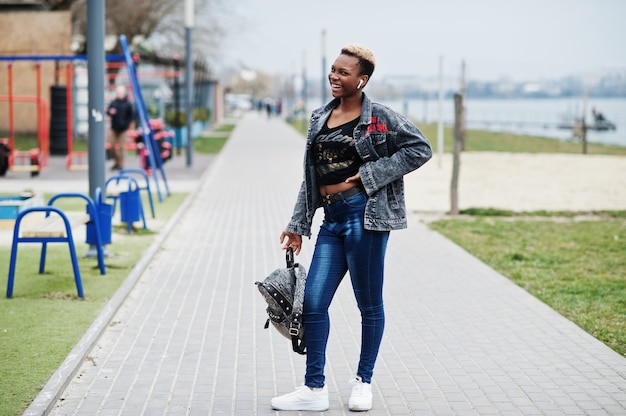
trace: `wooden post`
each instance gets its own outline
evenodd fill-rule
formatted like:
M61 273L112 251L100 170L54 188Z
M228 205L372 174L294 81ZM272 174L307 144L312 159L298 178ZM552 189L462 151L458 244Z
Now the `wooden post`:
M460 165L460 156L462 148L464 132L462 119L463 120L464 115L463 106L463 96L458 93L454 95L455 122L454 127L453 165L450 194L451 200L450 215L459 215L458 200L458 188Z

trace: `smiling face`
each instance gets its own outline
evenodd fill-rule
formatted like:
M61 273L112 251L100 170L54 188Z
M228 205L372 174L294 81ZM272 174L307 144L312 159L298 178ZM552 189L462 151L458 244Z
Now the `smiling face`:
M342 54L334 62L328 75L329 80L333 97L337 98L342 97L348 97L360 93L360 89L364 88L369 76L361 74L361 70L358 57ZM357 88L360 80L362 80L361 87Z

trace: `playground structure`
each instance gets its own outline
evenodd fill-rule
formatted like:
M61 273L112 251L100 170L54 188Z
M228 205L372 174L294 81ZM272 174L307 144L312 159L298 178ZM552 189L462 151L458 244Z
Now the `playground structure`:
M75 145L82 134L87 140L89 113L87 96L88 92L83 62L87 61L87 55L21 55L17 56L0 56L0 60L7 63L7 94L0 96L0 107L5 102L8 109L8 127L4 127L0 117L0 129L8 131L8 137L0 139L0 177L7 171L29 171L36 176L46 165L50 155L65 154L67 171L88 170L89 154ZM169 193L162 163L172 157L174 148L180 151L186 143L184 129L191 128L193 137L197 136L206 125L198 130L197 125L167 128L162 118L150 119L138 80L139 76L147 78L161 78L161 83L174 88L175 120L180 120L179 103L183 101L179 94L178 81L180 74L177 57L168 63L174 66L174 70L151 69L139 71L136 66L139 56L130 52L125 36L120 35L123 55L106 55L106 88L114 89L117 84L127 85L139 119L138 128L129 132L125 150L136 151L140 157L143 169L155 179L159 200L163 199L156 174L160 173L168 195ZM218 84L206 77L208 73L204 63L194 73L194 108L212 108L211 116L214 121L220 119L223 106L221 91ZM17 149L15 136L16 128L13 106L19 102L33 102L37 108L36 112L20 113L23 133L25 123L23 117L37 115L37 145L29 149ZM34 84L24 77L30 76L28 64L33 63L36 68L37 92L31 96L15 94L13 71L14 61L25 61L19 71L21 86ZM41 83L42 65L49 66L55 64L54 83ZM158 98L160 109L159 116L163 117L165 95ZM50 104L41 94L50 86ZM61 128L54 129L56 121L63 121ZM64 81L65 85L59 85L59 80ZM52 71L47 71L48 80ZM0 94L4 88L0 84ZM102 146L108 146L108 140Z
M74 150L74 133L73 129L74 119L72 80L74 76L73 63L77 61L84 61L88 58L83 55L64 56L60 55L49 55L45 56L0 56L0 61L7 61L7 95L0 98L8 103L8 138L0 138L0 142L8 149L8 171L29 171L33 174L38 174L46 164L51 149L50 132L55 122L54 116L59 114L51 114L46 100L42 96L41 89L41 61L54 61L58 69L60 62L66 62L64 74L65 82L65 95L63 116L65 123L65 140L67 145L66 156L66 166L68 170L87 170L88 152ZM113 55L107 56L107 62L121 62L125 65L128 79L132 92L135 108L140 120L140 132L143 137L143 155L148 161L145 165L150 166L156 183L160 201L162 196L158 183L157 171L161 173L168 194L167 184L162 165L161 152L154 136L148 117L147 109L139 86L135 64L137 57L132 58L124 36L121 36L120 42L123 46L124 52L123 56ZM27 150L16 149L14 110L15 102L34 102L37 106L37 135L38 147ZM14 94L13 81L13 61L35 61L37 84L37 92L35 96L19 95ZM58 80L61 72L57 70L55 74L55 83L51 90L52 96L54 86L58 88ZM132 149L136 149L134 142L127 146ZM48 114L53 116L48 127Z
M150 128L151 127L160 157L163 163L172 158L173 154L173 147L172 142L176 136L174 130L167 130L162 119L149 119ZM130 140L126 142L125 146L126 150L132 149L136 151L140 158L140 166L149 174L151 174L153 167L150 160L148 150L146 146L141 128L133 130L129 130L127 135ZM107 143L107 149L111 145Z
M0 61L7 61L7 95L0 95L0 102L6 102L8 106L8 138L2 138L2 143L8 147L8 171L30 171L33 175L38 173L46 166L50 154L56 150L63 154L67 153L66 165L68 170L84 170L87 165L81 166L75 162L86 160L86 152L74 152L73 147L74 129L72 81L74 75L73 68L73 61L80 60L81 56L36 56L0 56ZM14 105L20 102L32 102L36 104L37 129L37 142L38 146L30 149L18 149L16 141L16 126ZM13 69L15 61L34 62L36 70L36 95L16 95L14 89L14 82ZM56 67L54 73L55 83L50 87L51 102L61 90L61 102L57 98L56 107L42 96L42 65L43 61L54 61ZM55 149L54 145L60 142L51 142L51 132L65 134L60 138L65 146ZM65 80L65 86L57 85L60 78ZM64 68L60 69L60 62L65 62ZM57 126L60 121L63 126L60 130ZM54 135L59 140L59 134Z
M41 169L46 166L49 153L49 131L47 127L48 111L49 109L46 101L41 94L42 87L41 76L41 66L38 61L35 66L36 70L36 95L15 95L13 92L13 62L7 63L7 71L8 95L0 95L0 102L8 102L8 125L9 137L0 139L3 145L8 146L9 151L7 163L7 169L15 171L27 171L34 175L38 174ZM36 108L37 122L37 137L38 147L27 150L18 150L15 145L15 133L14 106L15 102L34 103Z
M75 138L76 91L79 87L74 82L80 72L86 72L75 64L85 60L85 56L0 56L0 61L7 61L7 95L0 95L0 102L6 102L8 109L8 137L0 137L0 141L8 150L8 171L29 171L37 175L46 165L50 154L66 155L66 166L68 170L87 170L88 155L86 151L77 150L74 142ZM18 149L16 141L15 103L35 103L36 113L37 121L37 146L30 149ZM15 61L35 61L37 91L35 95L15 94L13 71ZM41 61L54 61L56 65L55 74L55 82L51 87L51 102L57 98L57 107L52 108L48 101L42 94L42 76ZM130 70L123 73L107 71L107 86L111 89L115 88L115 76L130 84ZM107 56L107 68L117 70L128 67L123 56ZM146 158L145 148L138 148L135 140L129 140L125 146L126 150L136 151ZM146 76L179 77L179 71L154 71ZM142 133L129 132L133 139ZM65 85L58 85L58 79L64 79ZM65 61L64 69L59 69L59 63ZM170 139L171 134L161 135ZM57 133L55 137L50 137L53 132ZM59 121L63 127L58 128ZM64 137L58 137L60 132ZM104 146L110 146L107 141ZM63 101L59 104L59 98ZM62 95L58 97L60 91Z

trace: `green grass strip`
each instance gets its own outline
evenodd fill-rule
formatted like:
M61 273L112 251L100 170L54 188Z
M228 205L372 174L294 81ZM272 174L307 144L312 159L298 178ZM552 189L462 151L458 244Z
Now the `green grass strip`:
M40 244L19 244L13 299L0 298L0 344L2 348L0 359L0 415L15 415L23 412L94 320L153 242L155 237L185 199L186 193L173 193L156 206L156 224L145 231L137 222L133 233L128 234L125 226L114 226L113 243L106 248L112 255L105 258L106 275L100 275L96 259L82 257L89 247L77 241L77 251L85 296L84 300L78 299L67 244L49 244L44 275L38 273ZM9 264L10 247L0 246L0 264ZM146 196L144 207L148 204Z

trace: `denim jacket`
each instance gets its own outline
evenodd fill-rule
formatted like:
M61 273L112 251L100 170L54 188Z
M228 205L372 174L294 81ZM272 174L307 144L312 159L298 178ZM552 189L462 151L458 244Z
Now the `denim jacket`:
M403 116L383 105L371 102L364 93L361 114L353 135L357 152L364 162L359 171L364 189L368 196L365 212L364 224L366 229L377 231L387 231L406 228L407 224L403 176L421 166L431 158L432 150L429 142L418 128ZM312 152L313 141L322 128L332 111L339 103L339 99L335 99L326 105L312 112L307 135L304 164L304 178L299 191L293 214L286 231L311 237L311 226L315 212L321 205L321 196L318 189L316 173Z

